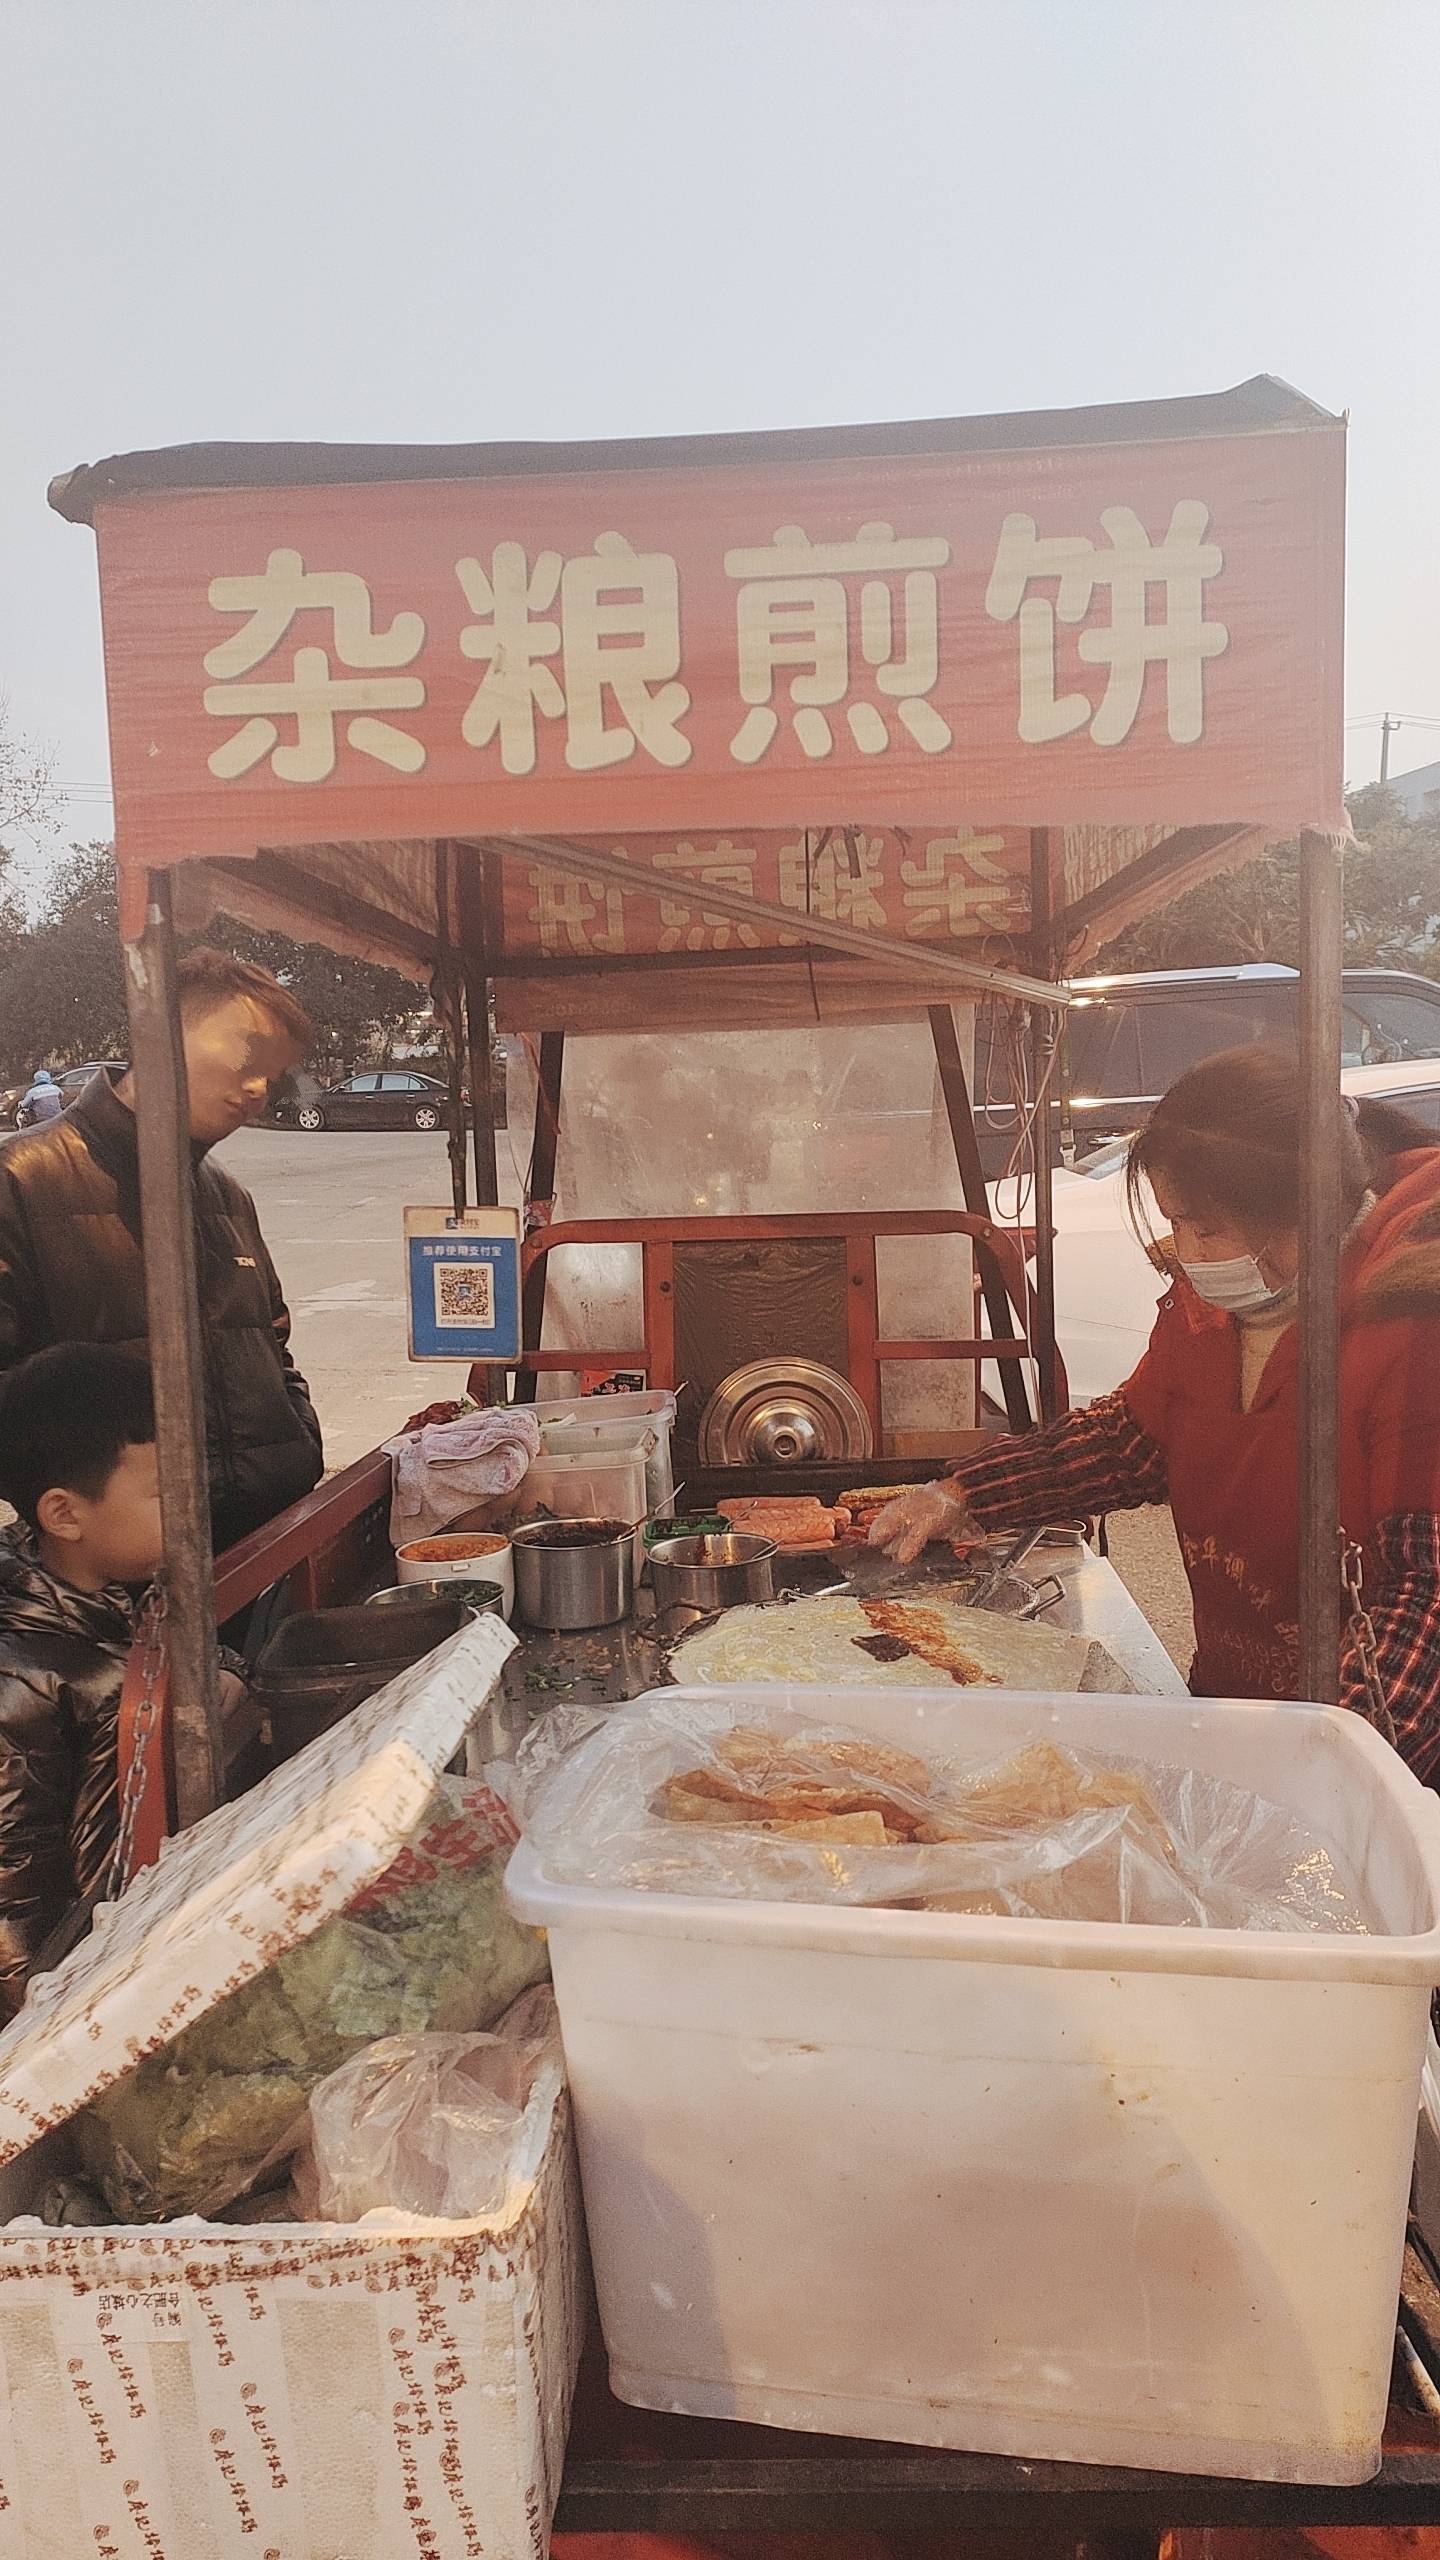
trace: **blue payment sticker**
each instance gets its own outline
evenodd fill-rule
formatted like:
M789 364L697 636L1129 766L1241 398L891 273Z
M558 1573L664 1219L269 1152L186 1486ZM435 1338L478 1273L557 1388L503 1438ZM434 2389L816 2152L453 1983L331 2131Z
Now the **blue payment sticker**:
M412 1360L515 1362L521 1349L520 1230L518 1210L470 1209L460 1215L441 1209L407 1209L405 1213L407 1291L409 1314L409 1355Z

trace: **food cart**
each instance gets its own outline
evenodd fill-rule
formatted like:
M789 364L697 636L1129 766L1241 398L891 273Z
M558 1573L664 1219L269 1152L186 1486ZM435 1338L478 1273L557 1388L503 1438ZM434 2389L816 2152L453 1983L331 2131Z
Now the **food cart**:
M827 1236L843 1255L849 1380L877 1427L887 1363L998 1361L1011 1427L1026 1427L1032 1354L1042 1419L1064 1400L1053 1327L1048 1145L1034 1148L1033 1269L989 1218L953 1004L989 994L1024 1010L1031 1118L1045 1113L1069 971L1136 917L1278 837L1303 837L1303 1056L1308 1112L1301 1306L1304 1401L1303 1693L1336 1696L1340 1621L1336 1468L1343 422L1264 376L1218 396L1021 416L610 444L425 448L199 446L121 457L66 473L51 502L98 537L170 1603L175 1787L182 1824L210 1808L220 1785L212 1627L283 1578L311 1605L379 1579L389 1464L365 1459L217 1562L210 1558L183 1073L174 997L176 937L218 910L404 970L433 989L450 1034L454 1203L467 1191L460 1076L469 1063L476 1202L497 1200L489 1019L539 1038L518 1397L584 1355L675 1383L675 1253L695 1240L681 1220L552 1224L567 1037L908 1021L933 1038L965 1209L908 1216L908 1233L961 1233L974 1244L990 1331L886 1338L874 1262L884 1213L731 1223ZM924 2459L621 2416L600 2395L577 2429L560 2521L575 2530L954 2522L998 2523L1100 2532L1113 2550L1154 2550L1160 2522L1440 2514L1440 2452L1413 2421L1376 2487L1354 2496L1082 2475L948 2456ZM644 1342L547 1344L546 1269L562 1245L612 1240L644 1248Z

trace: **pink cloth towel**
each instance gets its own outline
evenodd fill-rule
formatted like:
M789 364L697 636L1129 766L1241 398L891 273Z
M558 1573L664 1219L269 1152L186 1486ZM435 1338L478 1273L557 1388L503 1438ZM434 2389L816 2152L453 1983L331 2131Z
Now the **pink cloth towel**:
M392 1462L391 1539L395 1547L443 1533L451 1522L481 1503L516 1491L540 1449L540 1429L529 1409L493 1407L467 1414L452 1422L432 1424L384 1444Z

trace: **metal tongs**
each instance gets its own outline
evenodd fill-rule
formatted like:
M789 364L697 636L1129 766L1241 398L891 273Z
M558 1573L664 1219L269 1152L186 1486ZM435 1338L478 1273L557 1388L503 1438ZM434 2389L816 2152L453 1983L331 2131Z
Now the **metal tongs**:
M967 1606L984 1608L1008 1576L1013 1575L1044 1534L1044 1524L1024 1530L1001 1550L998 1558L982 1576L974 1590L967 1595Z

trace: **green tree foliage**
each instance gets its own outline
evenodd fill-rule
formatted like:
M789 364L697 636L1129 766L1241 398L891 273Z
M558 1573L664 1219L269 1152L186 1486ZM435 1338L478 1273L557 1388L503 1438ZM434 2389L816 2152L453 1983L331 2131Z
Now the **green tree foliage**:
M1440 815L1410 819L1393 792L1374 784L1352 794L1348 807L1357 840L1345 863L1345 956L1350 963L1410 970L1440 980ZM1300 847L1290 842L1273 848L1240 870L1212 880L1137 924L1108 946L1095 965L1104 972L1201 967L1266 961L1297 966L1299 953Z
M107 843L75 844L49 879L39 915L17 937L0 964L0 1069L12 1080L28 1074L37 1065L67 1066L92 1058L125 1056L126 1012L118 933L113 856Z
M40 911L27 926L18 908L6 907L4 871L0 864L0 1076L17 1080L42 1063L58 1067L104 1057L125 1057L128 1039L112 848L107 843L75 844L49 877ZM386 1057L417 1016L429 1019L424 991L395 971L344 959L323 948L217 919L201 938L270 970L298 995L317 1027L313 1064L320 1073Z
M279 977L303 1004L316 1028L317 1040L311 1063L319 1073L388 1060L394 1045L413 1030L423 1036L431 1018L427 995L417 983L390 969L344 957L316 943L298 944L281 933L262 932L218 916L198 939L233 952Z

